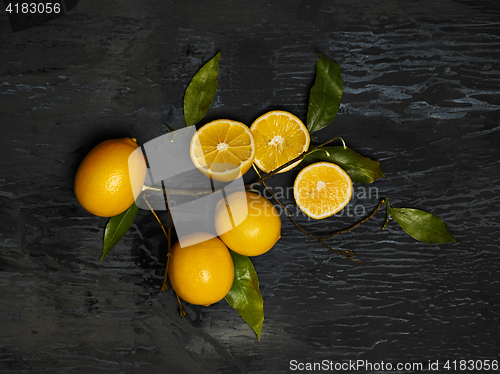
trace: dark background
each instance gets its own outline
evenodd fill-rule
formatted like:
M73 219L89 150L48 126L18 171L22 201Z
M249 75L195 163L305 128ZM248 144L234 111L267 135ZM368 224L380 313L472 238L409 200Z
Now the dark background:
M451 360L494 360L500 352L499 212L500 6L499 1L414 0L260 1L141 1L81 0L63 16L14 32L3 8L0 16L0 372L5 373L277 373L304 372L290 368L290 360L301 362L367 360L372 363L424 363ZM222 51L219 88L214 105L205 120L226 117L250 124L259 115L271 109L289 110L304 120L318 51L341 64L345 88L339 114L331 125L317 134L319 141L341 135L352 149L381 162L387 178L370 185L357 185L349 213L316 222L299 219L312 232L323 235L361 218L354 213L371 212L381 197L389 197L393 206L424 209L444 219L461 244L427 245L410 238L393 222L383 231L384 209L361 227L329 242L336 248L354 250L363 266L340 258L304 236L283 216L283 237L269 253L253 259L264 299L265 317L261 341L224 300L208 308L185 304L188 315L181 320L173 291L160 292L165 263L166 242L151 212L140 211L130 231L103 262L99 262L106 219L89 215L78 204L73 193L73 177L80 161L95 144L110 137L135 136L142 144L165 133L164 122L175 128L183 127L182 95L193 74L218 51ZM295 171L273 178L271 186L290 187ZM291 193L283 201L292 205ZM358 372L383 372L359 368Z

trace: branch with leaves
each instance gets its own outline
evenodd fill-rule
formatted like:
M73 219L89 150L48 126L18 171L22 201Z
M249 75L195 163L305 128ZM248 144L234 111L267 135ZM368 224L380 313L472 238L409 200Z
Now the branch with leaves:
M292 213L274 194L267 181L283 169L299 161L299 168L320 161L325 161L339 165L347 173L354 183L371 183L378 179L385 177L379 162L363 156L346 146L343 139L336 137L318 145L314 145L294 159L262 176L254 165L259 179L244 186L248 189L253 189L260 185L264 187L300 231L333 253L357 263L362 264L360 260L354 259L354 251L333 249L326 241L352 230L374 217L383 204L386 208L386 219L382 229L386 228L391 218L398 223L405 232L416 240L427 243L440 243L457 242L444 221L433 214L420 210L408 208L395 208L390 206L388 198L383 198L370 214L348 228L336 231L325 237L319 237L309 232L299 224ZM306 125L310 134L329 126L338 113L342 97L343 85L340 66L320 53L316 66L316 78L310 91ZM264 319L263 300L259 287L257 274L249 257L230 251L234 263L235 273L233 285L225 299L253 329L259 339ZM218 88L219 64L221 53L219 52L199 69L186 88L184 99L184 117L186 126L194 126L204 118L212 104ZM138 210L137 204L133 204L130 208L118 216L110 218L105 230L101 262L114 245L119 241L132 225ZM145 187L144 191L152 190L167 195L182 195L201 196L214 192L210 190L195 190ZM169 210L167 229L165 229L159 217L150 206L167 239L168 247L164 280L162 290L167 289L167 275L172 235L172 218ZM343 146L330 146L331 141L342 139ZM178 295L181 317L185 313ZM167 124L168 130L173 131ZM144 195L144 200L149 204Z

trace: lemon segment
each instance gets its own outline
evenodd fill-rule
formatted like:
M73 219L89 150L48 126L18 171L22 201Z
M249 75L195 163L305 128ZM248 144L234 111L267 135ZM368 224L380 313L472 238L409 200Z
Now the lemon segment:
M257 118L249 128L254 136L256 152L254 162L261 170L268 173L299 156L302 152L307 151L310 143L310 136L306 127L299 118L289 112L281 111L271 111ZM284 172L290 170L297 165L299 161L279 171Z
M335 164L327 162L317 162L306 167L299 172L294 183L294 197L297 204L302 211L311 218L318 219L323 219L337 213L347 205L352 197L353 189L353 184L351 179L347 173L339 166Z
M206 176L215 180L225 182L231 181L245 174L250 168L253 162L255 155L255 145L253 136L248 127L243 123L236 121L221 119L208 123L199 129L192 138L190 148L190 153L191 159L196 167Z

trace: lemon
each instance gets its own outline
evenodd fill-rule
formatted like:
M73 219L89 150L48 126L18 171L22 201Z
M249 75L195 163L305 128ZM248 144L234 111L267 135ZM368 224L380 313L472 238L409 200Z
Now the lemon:
M281 219L278 212L272 203L264 197L256 193L240 191L242 192L235 192L219 202L216 207L215 222L215 228L220 238L231 250L242 255L249 256L257 256L265 253L270 250L281 237Z
M203 126L196 132L191 141L190 148L190 157L196 167L206 176L218 181L227 182L234 180L243 175L248 171L252 164L255 156L255 151L254 140L249 128L241 122L223 119L219 119L208 123Z
M295 180L294 185L294 198L299 208L307 215L312 218L319 219L328 217L338 212L348 204L352 196L353 190L353 184L351 179L347 173L339 166L333 163L327 162L317 162L306 167L300 171Z
M234 280L234 264L231 256L227 248L220 239L211 234L202 232L198 232L183 237L182 242L186 245L182 248L179 241L172 246L171 253L172 256L169 262L168 272L169 278L173 288L180 298L192 304L208 306L217 302L224 298L231 288Z
M111 217L120 214L131 206L135 198L134 193L140 191L145 181L147 166L142 152L135 150L139 147L132 138L108 139L99 144L89 152L79 166L74 181L74 191L77 199L83 208L92 214L103 217Z
M254 163L264 172L268 173L299 156L302 152L307 151L310 143L310 136L306 127L299 118L289 112L276 110L269 112L257 118L249 128L254 136L256 153ZM297 165L299 161L279 171L281 173L290 170Z

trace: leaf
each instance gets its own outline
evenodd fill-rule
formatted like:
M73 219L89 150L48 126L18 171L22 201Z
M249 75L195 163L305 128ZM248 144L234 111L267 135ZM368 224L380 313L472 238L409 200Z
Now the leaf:
M306 156L303 161L307 165L321 161L327 161L337 164L345 170L351 178L354 183L370 183L379 178L386 178L382 171L380 162L372 160L372 159L362 156L350 148L345 148L342 146L325 146L318 149L318 150Z
M109 252L114 245L125 235L131 226L137 214L138 210L138 205L134 202L127 210L120 214L109 219L105 229L104 240L102 255L99 261L102 261Z
M319 53L319 59L316 64L316 75L315 82L310 91L308 112L307 115L307 127L310 133L320 130L330 124L337 115L340 105L343 89L343 85L340 66L335 62L329 59L323 55Z
M230 250L233 260L235 268L235 278L231 289L225 297L226 300L254 330L259 340L264 319L263 303L263 299L259 289L259 284L257 274L250 259L246 256L240 255Z
M451 233L447 225L443 220L436 216L427 212L421 210L409 208L394 208L390 207L386 203L390 214L395 221L401 226L406 233L415 239L427 243L437 243L458 242Z
M219 63L221 52L219 52L200 69L193 77L185 92L184 99L184 117L187 126L192 126L197 124L206 114L213 102L217 90L219 69Z

